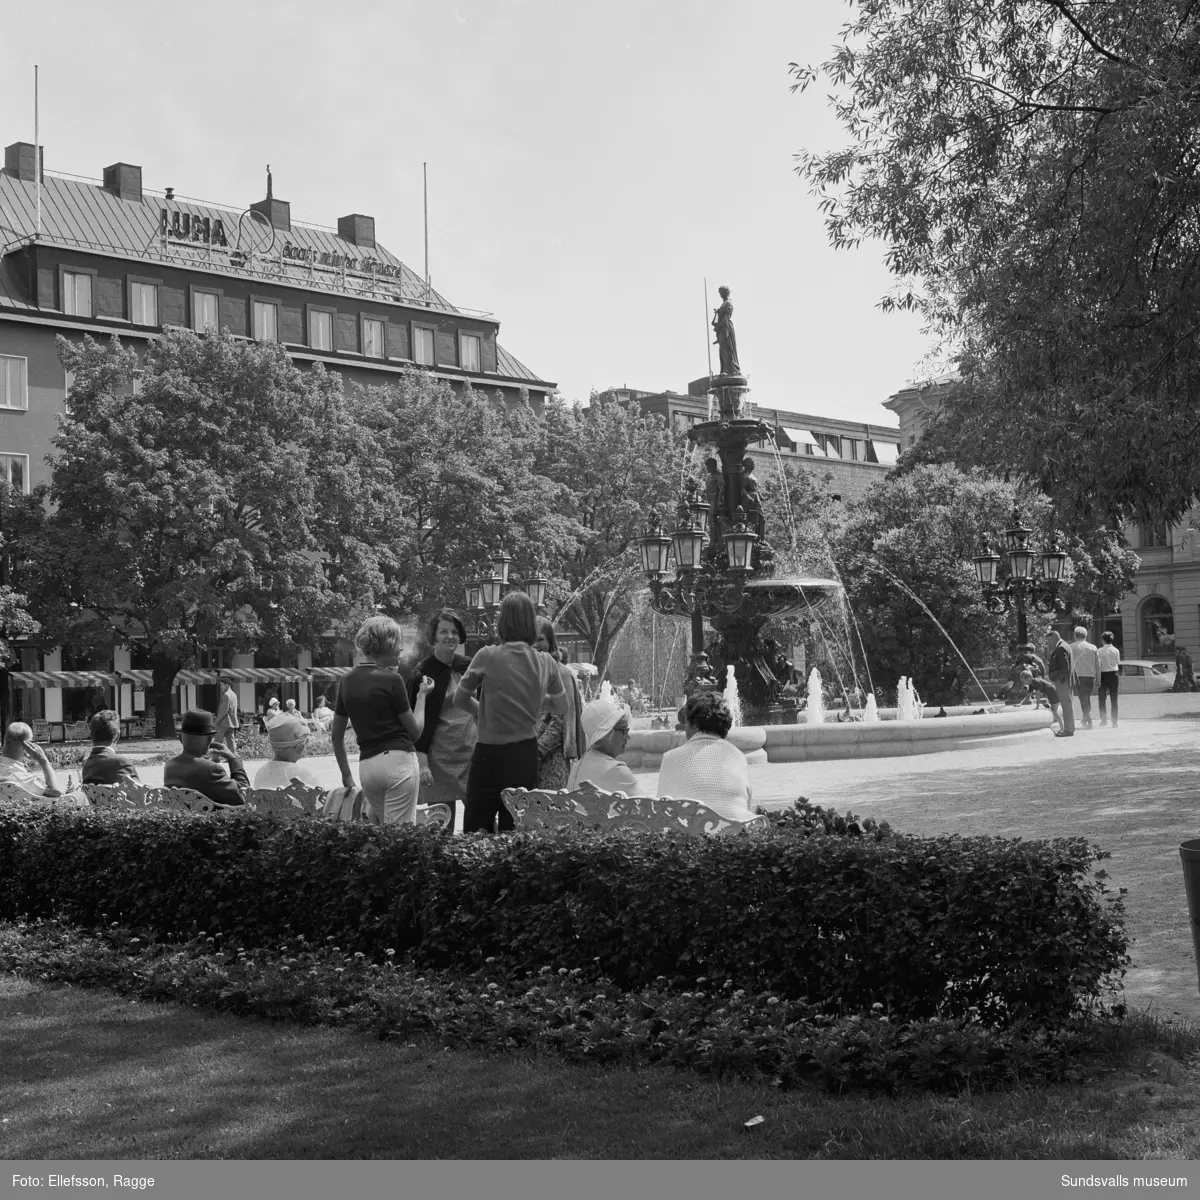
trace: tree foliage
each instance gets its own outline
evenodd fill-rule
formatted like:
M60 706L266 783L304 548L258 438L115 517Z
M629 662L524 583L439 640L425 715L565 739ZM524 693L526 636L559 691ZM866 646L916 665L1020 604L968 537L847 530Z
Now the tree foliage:
M50 637L76 648L108 649L137 635L151 654L160 732L170 727L169 691L177 670L222 640L237 649L280 648L310 643L348 613L347 597L330 587L323 568L312 471L318 424L333 407L339 383L323 373L301 374L280 346L170 330L146 351L137 391L132 388L137 357L117 343L60 344L60 357L75 379L55 438L44 558L37 570L39 608Z
M877 485L863 501L851 507L833 549L855 613L875 684L891 691L901 676L909 677L926 700L946 703L960 698L971 679L964 658L974 667L1005 659L1016 634L1015 614L994 615L985 607L971 560L986 537L992 540L1011 523L1015 503L1036 544L1043 544L1053 525L1053 510L1045 497L977 473L965 473L949 465L926 465ZM1073 536L1062 547L1068 554L1064 599L1068 614L1074 621L1112 610L1119 596L1131 586L1138 559L1114 537L1097 535L1090 543ZM1045 628L1051 618L1030 618L1031 629Z
M665 515L674 513L686 464L694 458L684 438L658 417L642 415L594 393L587 408L551 399L537 422L527 424L529 444L535 446L533 469L560 487L561 515L569 522L573 543L566 555L551 564L555 618L584 635L592 645L594 660L603 670L612 648L632 614L638 593L645 588L637 544L652 508Z
M1062 513L1086 527L1131 517L1150 523L1177 518L1200 493L1197 410L1200 397L1200 163L1196 99L1200 78L1200 6L1180 0L852 0L853 15L832 58L817 69L792 66L801 88L823 77L850 142L834 152L801 154L798 169L821 199L831 241L841 247L880 237L899 285L883 304L920 309L958 357L965 382L956 397L960 437L983 465L1019 471L1053 497Z

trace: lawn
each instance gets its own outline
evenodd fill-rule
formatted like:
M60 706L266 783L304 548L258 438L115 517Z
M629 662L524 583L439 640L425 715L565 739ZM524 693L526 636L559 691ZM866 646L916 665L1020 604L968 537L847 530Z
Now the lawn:
M1090 1064L1087 1082L954 1097L842 1098L814 1092L781 1092L767 1084L714 1080L675 1071L575 1066L535 1054L485 1055L417 1041L399 1045L340 1030L302 1028L125 999L104 991L86 991L0 975L0 1152L9 1159L329 1158L580 1159L832 1158L1189 1159L1200 1153L1200 1037L1137 1020L1108 1057ZM766 1120L748 1130L743 1123L758 1114Z

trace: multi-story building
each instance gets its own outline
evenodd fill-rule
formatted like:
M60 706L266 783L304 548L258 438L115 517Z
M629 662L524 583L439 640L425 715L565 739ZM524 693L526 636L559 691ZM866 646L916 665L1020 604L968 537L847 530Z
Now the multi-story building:
M1132 522L1124 526L1124 535L1141 560L1133 590L1123 596L1116 612L1099 615L1093 626L1093 640L1105 631L1114 633L1114 641L1126 657L1159 658L1172 657L1178 644L1195 653L1200 643L1200 505L1195 507L1175 526L1144 527ZM942 404L953 401L954 376L947 376L926 384L910 386L895 394L883 403L900 418L900 443L905 450L915 445ZM1058 627L1066 635L1070 622L1061 622Z
M269 175L265 198L243 207L225 207L143 187L142 167L119 162L104 168L102 181L46 172L32 144L8 145L0 178L0 470L11 485L26 491L47 478L46 458L69 383L57 356L56 337L118 336L134 349L143 349L168 326L227 331L237 337L280 342L301 367L320 362L352 384L378 385L414 368L425 368L459 388L468 385L515 403L524 393L537 405L556 388L518 361L497 340L499 322L492 314L453 305L376 240L375 220L358 212L340 217L334 229L292 220L289 202L275 198ZM140 686L148 682L133 648L107 663L64 663L61 651L29 647L13 679L27 690L17 709L42 719L68 720L91 707L97 686L115 699L113 671L124 673L121 712L140 708ZM307 703L314 674L310 653L304 652L295 664L265 663L247 655L205 665L187 675L181 705L196 702L195 687L214 683L211 667L222 665L240 669L243 702L253 708L255 687L277 686Z
M899 432L894 426L876 425L750 403L750 415L772 426L775 436L774 443L766 442L748 448L751 454L757 451L774 456L777 448L784 461L793 461L816 472L836 498L848 503L862 498L873 484L883 479L899 455ZM669 391L654 393L625 387L608 389L604 394L622 403L636 403L643 414L657 414L681 430L711 419L708 394L708 376L689 382L686 394Z

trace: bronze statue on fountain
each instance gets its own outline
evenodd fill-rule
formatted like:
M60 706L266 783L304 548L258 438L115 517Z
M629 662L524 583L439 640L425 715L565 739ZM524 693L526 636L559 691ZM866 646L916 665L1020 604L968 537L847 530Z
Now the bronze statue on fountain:
M763 630L769 618L807 609L814 612L841 588L830 579L775 578L775 554L768 537L754 459L746 455L748 445L775 439L773 428L746 415L745 397L750 387L738 360L729 288L720 287L721 305L715 310L712 323L720 356L720 373L711 377L710 388L720 418L695 425L687 434L693 442L716 448L716 456L705 459L707 474L702 493L694 480L686 487L677 510L678 526L670 535L662 532L657 514L651 514L650 529L640 542L643 568L649 579L654 610L664 614L692 619L692 654L685 686L689 693L724 686L727 667L733 665L748 724L791 719L783 702L783 688L790 675L790 664ZM706 653L703 628L707 618L718 635ZM674 578L668 578L668 558L674 552Z

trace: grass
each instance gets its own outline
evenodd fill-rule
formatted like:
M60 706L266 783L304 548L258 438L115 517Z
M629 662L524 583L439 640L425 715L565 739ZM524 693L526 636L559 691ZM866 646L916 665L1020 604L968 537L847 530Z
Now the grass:
M574 1066L537 1054L486 1055L415 1040L399 1045L340 1030L302 1028L120 998L103 990L85 991L2 975L0 979L0 1146L10 1159L250 1158L645 1159L771 1158L892 1159L1189 1159L1200 1153L1200 1036L1188 1027L1166 1025L1144 1015L1132 1017L1090 1065L1087 1082L954 1097L843 1098L810 1091L783 1093L764 1083L718 1081L669 1070ZM757 1114L766 1120L751 1130L743 1123Z

